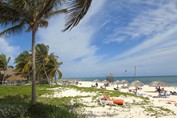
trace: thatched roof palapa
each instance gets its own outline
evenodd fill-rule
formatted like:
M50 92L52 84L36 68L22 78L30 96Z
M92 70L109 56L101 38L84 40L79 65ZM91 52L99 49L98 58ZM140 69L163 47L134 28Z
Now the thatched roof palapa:
M12 81L17 81L28 80L26 78L22 77L19 75L13 75L11 76L5 80Z
M169 85L167 83L160 81L154 81L150 83L149 86L154 87L160 86L163 87L167 87Z
M143 86L145 84L139 81L140 80L136 80L132 82L131 82L129 86Z

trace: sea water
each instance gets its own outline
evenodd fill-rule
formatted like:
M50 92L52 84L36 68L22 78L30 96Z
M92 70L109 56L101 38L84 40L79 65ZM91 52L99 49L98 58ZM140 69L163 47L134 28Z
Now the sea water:
M137 80L138 80L144 83L144 84L148 84L153 81L162 81L167 83L171 86L177 86L177 76L135 76L137 77L133 76L129 76L127 77L114 77L114 81L119 80L119 81L124 80L128 80L126 81L131 82ZM75 80L88 81L92 81L96 79L100 80L101 81L105 80L107 78L105 77L79 77L81 78L77 77L79 78L64 78L67 79Z

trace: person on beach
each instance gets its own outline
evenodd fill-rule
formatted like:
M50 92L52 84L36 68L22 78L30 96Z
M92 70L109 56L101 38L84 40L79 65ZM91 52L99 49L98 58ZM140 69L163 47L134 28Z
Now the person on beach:
M161 96L161 92L160 85L157 89L157 91L160 98Z
M98 83L96 82L95 86L98 87Z

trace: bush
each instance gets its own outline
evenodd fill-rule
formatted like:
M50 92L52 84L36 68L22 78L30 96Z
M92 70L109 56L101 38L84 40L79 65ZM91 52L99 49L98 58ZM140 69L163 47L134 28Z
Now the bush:
M79 118L83 117L73 112L69 111L69 109L63 108L58 107L53 105L48 105L40 103L38 103L34 106L35 105L29 105L28 103L28 106L24 105L20 105L12 104L13 105L7 104L1 104L0 107L0 118Z
M25 106L21 105L9 104L1 104L0 107L0 118L16 118L20 117L20 116L25 114L27 112L27 108L26 110Z
M26 115L27 116L31 118L77 118L82 117L72 112L67 109L58 107L53 105L48 105L39 103L34 106L30 106Z

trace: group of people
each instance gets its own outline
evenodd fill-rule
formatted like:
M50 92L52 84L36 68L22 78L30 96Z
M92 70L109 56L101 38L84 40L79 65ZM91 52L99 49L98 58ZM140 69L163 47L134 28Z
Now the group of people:
M95 85L90 85L93 87L98 87L98 83L96 81Z
M163 89L165 88L160 88L160 86L158 87L156 87L156 91L158 92L158 96L161 97L167 97L171 94L167 94L169 93L165 90Z
M105 89L107 89L105 88L109 86L109 83L104 83L104 85L102 86L100 86L100 88ZM98 83L96 81L95 85L91 85L91 87L98 87Z

